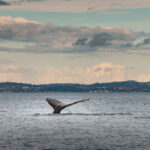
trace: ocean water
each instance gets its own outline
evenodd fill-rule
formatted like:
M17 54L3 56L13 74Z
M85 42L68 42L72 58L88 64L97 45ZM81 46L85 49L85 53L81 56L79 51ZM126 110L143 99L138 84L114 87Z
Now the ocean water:
M0 150L150 150L150 93L60 93L53 92L55 93L0 93ZM57 99L65 103L70 103L78 100L90 98L90 102L79 103L63 110L60 115L58 114L52 114L53 110L44 99L49 97Z

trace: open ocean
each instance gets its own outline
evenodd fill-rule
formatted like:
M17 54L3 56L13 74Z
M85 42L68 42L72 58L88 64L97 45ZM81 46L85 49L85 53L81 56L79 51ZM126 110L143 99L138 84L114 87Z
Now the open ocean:
M64 93L60 92L58 93L55 92L51 93L0 93L0 150L150 150L150 93ZM62 110L61 114L52 114L53 110L44 99L49 97L57 99L65 103L70 103L78 100L90 98L90 102L80 103Z

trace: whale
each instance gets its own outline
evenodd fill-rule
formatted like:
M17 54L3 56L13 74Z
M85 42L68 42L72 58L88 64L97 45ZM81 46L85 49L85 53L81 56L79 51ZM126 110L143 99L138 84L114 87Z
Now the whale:
M79 100L72 103L66 104L63 103L55 99L50 98L46 98L46 100L50 106L54 109L53 113L56 114L60 114L61 110L63 110L65 108L73 105L81 102L85 102L89 101L89 99Z

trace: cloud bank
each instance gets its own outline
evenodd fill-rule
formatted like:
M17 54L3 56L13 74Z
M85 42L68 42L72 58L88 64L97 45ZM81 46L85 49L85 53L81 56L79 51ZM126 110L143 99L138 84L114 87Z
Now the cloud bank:
M120 27L101 27L97 26L85 27L77 27L67 26L63 27L50 24L44 24L41 22L34 21L32 20L28 20L24 18L16 18L6 17L0 16L0 40L2 44L0 44L0 51L23 52L30 52L35 53L33 52L46 53L84 53L88 52L109 51L107 50L116 51L120 51L132 49L138 50L139 49L150 49L150 34L142 32L135 32L129 29Z
M125 0L127 1L119 0L9 0L9 1L7 0L7 2L11 2L11 6L8 8L6 9L22 10L42 11L59 12L79 12L94 11L107 9L111 9L134 8L148 8L146 7L150 6L150 1L148 0ZM5 9L7 8L3 8Z
M84 68L82 67L69 68L69 67L56 68L48 66L42 67L35 67L25 66L27 67L12 65L5 65L0 67L0 78L1 82L9 81L14 82L21 82L38 84L49 83L85 83L90 84L96 82L105 82L118 81L122 81L132 79L139 81L146 81L150 80L150 74L146 74L142 73L141 74L129 73L129 70L125 66L117 64L114 64L110 62L103 62L96 65L89 67Z

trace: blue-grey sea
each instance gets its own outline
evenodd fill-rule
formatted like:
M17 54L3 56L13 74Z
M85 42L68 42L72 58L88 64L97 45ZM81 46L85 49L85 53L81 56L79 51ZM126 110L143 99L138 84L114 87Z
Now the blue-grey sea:
M71 93L52 92L48 93L0 93L0 150L150 150L150 93ZM70 103L75 101L89 98L90 102L79 103L63 110L60 115L58 114L52 114L53 110L47 103L45 99L49 97L57 99L65 103Z

